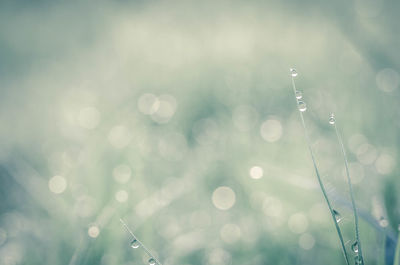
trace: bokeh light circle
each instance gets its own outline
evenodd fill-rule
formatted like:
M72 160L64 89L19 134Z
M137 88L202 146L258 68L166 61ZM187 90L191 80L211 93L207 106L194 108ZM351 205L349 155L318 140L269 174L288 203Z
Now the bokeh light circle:
M100 232L100 228L96 225L91 225L88 229L88 235L92 238L97 238L99 236Z
M269 119L262 123L260 130L260 133L263 139L268 142L273 142L277 141L281 138L283 130L282 126L280 121L275 119Z
M215 207L221 210L227 210L231 208L235 203L236 199L235 193L230 187L222 186L220 187L219 187L215 190L214 191L212 195L212 201Z
M67 182L65 178L57 175L51 178L48 183L48 188L49 186L50 191L56 194L60 194L64 192L67 186Z
M255 167L250 168L249 173L251 178L254 179L259 179L263 177L263 172L264 174L263 168L258 166L253 166Z

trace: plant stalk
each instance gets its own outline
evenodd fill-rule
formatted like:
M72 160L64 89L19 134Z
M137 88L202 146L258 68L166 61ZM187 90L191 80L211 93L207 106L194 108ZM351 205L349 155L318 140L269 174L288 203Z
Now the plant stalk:
M344 160L345 168L349 189L351 200L354 215L355 231L356 240L358 245L358 252L359 260L361 261L360 265L364 265L364 260L363 258L361 244L359 232L359 228L358 213L354 197L354 194L350 176L348 164L348 161L344 147L343 142L337 128L336 122L335 120L334 126L336 134L342 153Z
M347 252L345 246L341 230L338 224L332 207L321 178L319 172L316 162L313 150L311 146L311 143L309 139L308 133L304 119L303 114L300 110L299 112L300 116L305 135L306 140L308 147L312 160L315 171L318 181L320 187L331 214L340 242L344 257L347 265L350 265ZM292 75L292 85L297 105L298 107L299 101L296 97L296 88L294 78Z
M154 260L158 265L162 265L151 253L144 245L133 233L124 221L121 218L119 219L122 224L125 228L130 234L133 238L133 239L137 241L138 243L143 249L150 258L154 259Z

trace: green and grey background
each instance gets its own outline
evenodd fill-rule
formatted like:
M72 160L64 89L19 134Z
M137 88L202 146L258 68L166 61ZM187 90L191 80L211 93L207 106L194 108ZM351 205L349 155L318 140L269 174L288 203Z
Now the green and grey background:
M0 265L33 264L91 264L114 265L146 264L149 258L143 250L130 248L131 238L118 219L123 219L138 237L164 265L229 264L344 264L338 238L315 175L292 90L289 68L295 67L298 72L296 83L307 105L304 115L319 168L334 207L340 214L340 222L349 254L354 240L353 216L344 173L344 164L333 128L328 123L329 113L334 112L347 151L357 204L360 212L361 237L366 264L392 264L400 219L399 192L400 54L399 20L400 2L391 0L322 1L52 1L3 1L0 5Z

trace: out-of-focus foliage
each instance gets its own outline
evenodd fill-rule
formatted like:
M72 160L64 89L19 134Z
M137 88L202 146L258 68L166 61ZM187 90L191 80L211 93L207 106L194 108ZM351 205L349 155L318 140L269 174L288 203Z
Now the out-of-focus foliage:
M400 217L398 172L400 111L399 104L400 63L398 17L400 2L386 0L312 1L13 1L3 0L0 4L0 265L29 264L146 264L148 258L143 250L130 248L130 237L118 220L122 217L137 236L163 264L344 264L337 236L315 177L291 89L289 67L295 67L299 73L296 82L307 105L305 116L318 165L335 208L341 215L340 222L348 250L354 241L354 228L342 157L332 127L328 124L329 113L334 112L348 152L351 173L361 217L361 237L366 264L391 264Z

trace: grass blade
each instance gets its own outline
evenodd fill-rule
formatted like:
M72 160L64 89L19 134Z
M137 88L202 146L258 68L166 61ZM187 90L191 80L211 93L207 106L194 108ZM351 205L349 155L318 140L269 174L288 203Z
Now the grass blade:
M398 237L397 244L395 252L394 265L400 265L400 234L399 232Z
M338 131L336 123L332 113L331 117L334 127L338 142L340 146L342 154L344 161L346 174L351 200L353 210L355 227L355 231L356 241L358 245L358 261L360 265L364 265L364 260L363 258L361 244L359 232L359 228L358 215L356 204L355 202L353 189L350 176L348 164L348 161L344 147L342 139Z
M307 128L304 119L302 111L299 111L300 116L305 135L306 141L312 160L318 182L324 197L327 204L332 217L340 242L344 257L347 265L351 265L349 263L348 255L345 246L341 230L336 220L336 217L325 189L324 185L320 176L318 168L316 162L314 154L308 134ZM296 88L294 78L297 74L296 70L292 69L291 70L292 82L292 86L296 101L298 107L300 102L297 96L296 95L298 94Z
M137 240L136 241L142 248L150 258L154 260L155 263L153 264L162 265L151 253L145 246L133 233L124 221L121 218L119 219L122 224L131 236L132 236L133 240Z

